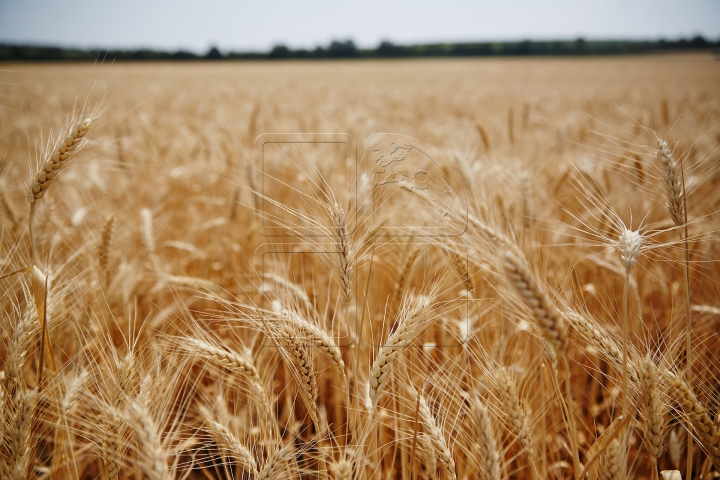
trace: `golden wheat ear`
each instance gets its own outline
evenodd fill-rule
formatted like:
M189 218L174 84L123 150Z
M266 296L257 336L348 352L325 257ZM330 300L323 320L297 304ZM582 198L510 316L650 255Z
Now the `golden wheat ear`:
M396 330L392 333L380 348L371 368L369 380L370 389L369 393L373 406L376 407L378 399L385 387L392 367L401 350L411 344L423 329L432 306L432 298L422 295L415 297L407 297L396 320L397 324Z
M14 410L14 414L10 421L8 436L10 457L9 468L10 478L13 480L23 480L29 477L34 459L33 454L34 450L32 442L33 419L35 415L37 404L37 390L33 389L28 389L24 391L17 391L12 401Z
M663 166L665 194L666 193L667 210L673 222L678 226L682 225L686 222L685 213L685 199L681 167L675 156L665 140L657 138L657 155Z
M417 398L419 420L428 434L418 436L418 441L423 448L420 454L420 458L423 463L429 467L428 469L431 473L437 469L433 465L440 465L445 477L451 479L457 479L456 464L442 429L438 424L436 418L427 402L427 400L423 394L413 389L410 393Z
M681 407L698 433L700 439L716 469L720 470L720 429L710 417L707 409L698 399L690 387L680 376L668 372L667 377L667 382L671 396Z
M657 368L649 354L640 362L638 369L639 382L641 390L642 408L644 419L644 442L656 469L658 460L663 452L663 443L665 426L664 421L664 408L658 386L658 375Z
M552 302L543 291L527 266L509 251L505 253L504 260L505 271L510 283L514 286L524 303L530 308L539 327L548 342L560 353L564 353L567 348L569 340L567 327L564 319L557 310Z
M496 435L497 428L493 423L490 413L487 408L479 398L473 398L471 405L471 410L475 426L475 437L479 447L480 467L483 478L490 480L500 480L501 476L501 471L500 454L498 450Z
M217 447L234 460L244 469L254 476L258 474L257 464L255 458L249 449L244 445L240 441L232 431L227 426L215 419L211 411L202 405L199 410L205 421L205 427Z
M126 411L127 422L132 426L135 431L138 445L138 451L141 464L149 477L155 480L169 480L172 478L169 472L167 462L167 455L163 447L158 427L152 415L147 407L137 402L131 402Z
M42 198L47 190L57 178L70 164L84 144L83 140L90 128L93 119L87 118L73 127L65 137L60 139L59 145L57 147L44 162L42 166L33 179L28 196L28 201L32 208L38 200Z
M531 440L532 438L526 417L525 410L521 404L516 385L513 379L505 368L499 368L496 373L495 378L497 386L498 398L505 422L512 435L516 437L517 441L526 455L529 463L532 466L534 462L534 458Z

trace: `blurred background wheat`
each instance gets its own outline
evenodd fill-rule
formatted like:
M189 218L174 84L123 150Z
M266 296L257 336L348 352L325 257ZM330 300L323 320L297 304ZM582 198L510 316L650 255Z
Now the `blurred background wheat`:
M337 479L404 478L652 478L676 476L710 479L720 473L720 310L719 131L720 66L709 53L634 57L551 59L465 59L257 63L69 65L14 64L2 73L0 193L1 418L0 475L4 478L260 478ZM331 138L343 148L295 144L300 132L349 134ZM257 136L279 132L265 149Z

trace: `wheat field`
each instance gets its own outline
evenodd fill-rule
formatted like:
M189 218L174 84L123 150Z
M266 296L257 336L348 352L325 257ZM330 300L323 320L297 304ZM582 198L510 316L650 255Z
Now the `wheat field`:
M12 64L0 70L0 365L0 477L11 479L535 479L716 478L720 473L720 210L720 63L713 56L688 54L597 58L218 63Z

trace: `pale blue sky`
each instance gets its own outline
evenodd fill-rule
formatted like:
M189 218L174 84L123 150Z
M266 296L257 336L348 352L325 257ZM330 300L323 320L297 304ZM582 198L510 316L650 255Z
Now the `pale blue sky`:
M688 37L699 33L714 40L720 39L720 0L562 0L540 1L535 0L493 1L447 0L436 2L417 0L394 1L370 0L364 2L271 0L265 1L215 0L196 1L177 0L0 0L0 42L46 44L83 47L187 49L200 52L215 44L222 50L266 50L279 42L295 48L311 48L329 43L332 39L352 39L361 47L375 47L383 38L398 43L425 43L441 41L462 41L587 38L592 39L647 39Z

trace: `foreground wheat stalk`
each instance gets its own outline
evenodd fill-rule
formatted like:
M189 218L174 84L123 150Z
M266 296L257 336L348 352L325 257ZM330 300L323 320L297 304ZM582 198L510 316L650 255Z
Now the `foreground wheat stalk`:
M532 310L534 317L547 341L553 346L564 365L567 377L565 381L565 391L567 406L567 416L572 449L574 466L573 470L576 480L578 480L580 472L579 454L577 436L577 430L570 383L571 377L570 367L565 352L569 342L568 330L564 319L550 300L540 288L534 276L526 266L516 258L512 252L506 251L504 258L505 273L512 284L520 295L526 306Z
M691 315L689 269L689 256L687 216L687 209L684 174L681 163L677 161L667 142L657 137L657 155L664 167L664 174L667 209L673 222L678 228L679 236L683 246L686 321L685 330L686 380L690 380L692 373L692 363L691 332L692 324ZM693 450L692 435L687 436L687 450L686 457L687 461L686 478L692 478L692 454ZM691 431L689 424L687 429Z

